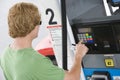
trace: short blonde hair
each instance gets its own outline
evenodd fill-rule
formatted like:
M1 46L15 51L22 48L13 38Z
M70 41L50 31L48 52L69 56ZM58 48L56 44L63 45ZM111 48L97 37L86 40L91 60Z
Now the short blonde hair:
M13 38L20 37L24 37L32 31L35 27L35 26L39 25L41 18L37 7L31 3L27 3L21 2L22 3L18 3L14 5L14 6L10 8L8 16L8 21L9 31L9 35Z

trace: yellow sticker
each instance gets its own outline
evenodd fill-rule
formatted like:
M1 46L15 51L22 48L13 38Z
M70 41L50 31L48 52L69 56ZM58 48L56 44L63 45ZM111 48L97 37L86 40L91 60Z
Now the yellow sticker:
M114 63L113 59L105 59L105 63L106 67L114 67Z

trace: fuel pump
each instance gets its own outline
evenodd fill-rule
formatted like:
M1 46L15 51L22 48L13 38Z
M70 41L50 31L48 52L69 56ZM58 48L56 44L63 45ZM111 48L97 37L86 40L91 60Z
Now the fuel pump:
M74 25L73 23L72 28L74 36L76 43L80 40L82 39L84 43L89 49L88 53L87 54L83 59L82 66L83 64L83 69L86 79L87 80L119 80L120 78L120 26L120 15L116 15L107 17L109 16L99 18L87 19L78 20L74 20Z

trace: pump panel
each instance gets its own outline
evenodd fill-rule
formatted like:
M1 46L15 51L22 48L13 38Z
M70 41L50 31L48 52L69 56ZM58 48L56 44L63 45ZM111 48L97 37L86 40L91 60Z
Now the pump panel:
M83 69L86 79L87 80L114 80L120 77L120 19L118 19L119 16L113 16L111 17L107 17L96 19L84 20L80 20L76 21L74 25L72 25L72 28L74 36L76 43L77 43L81 40L83 40L83 42L89 49L88 53L87 54L83 59L82 66L83 64Z

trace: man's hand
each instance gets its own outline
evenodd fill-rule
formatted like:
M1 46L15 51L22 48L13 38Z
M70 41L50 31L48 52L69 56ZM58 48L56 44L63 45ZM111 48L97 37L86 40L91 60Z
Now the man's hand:
M85 45L85 43L84 45L82 39L76 46L75 56L78 57L83 58L87 52L88 50L88 49Z
M81 67L83 67L81 65L82 59L85 55L87 53L88 49L85 45L86 44L82 44L83 41L81 41L76 45L75 58L74 63L71 69L70 70L65 72L65 76L64 80L80 80Z

